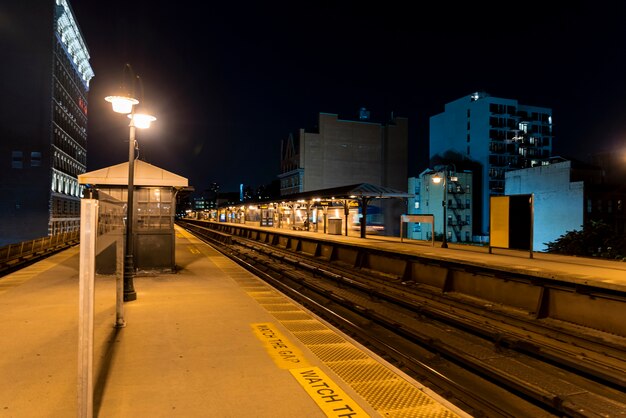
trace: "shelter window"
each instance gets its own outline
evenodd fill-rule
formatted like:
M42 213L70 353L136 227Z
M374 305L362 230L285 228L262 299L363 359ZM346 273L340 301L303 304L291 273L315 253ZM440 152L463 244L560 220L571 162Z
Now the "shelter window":
M172 225L172 199L171 190L164 188L145 188L137 190L137 226L141 229L171 229Z

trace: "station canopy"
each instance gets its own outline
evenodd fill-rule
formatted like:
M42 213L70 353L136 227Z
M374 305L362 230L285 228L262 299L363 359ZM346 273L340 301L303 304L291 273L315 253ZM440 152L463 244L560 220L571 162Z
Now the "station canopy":
M379 186L366 183L359 183L350 185L304 192L286 195L281 197L281 201L290 200L288 201L318 199L336 199L340 200L345 199L357 199L396 198L405 198L416 197L413 194L387 187Z
M159 187L168 186L176 188L184 188L188 187L188 179L155 166L140 160L134 160L134 185L138 186ZM129 163L125 162L120 164L81 174L78 177L79 184L100 186L107 185L128 186L128 173Z

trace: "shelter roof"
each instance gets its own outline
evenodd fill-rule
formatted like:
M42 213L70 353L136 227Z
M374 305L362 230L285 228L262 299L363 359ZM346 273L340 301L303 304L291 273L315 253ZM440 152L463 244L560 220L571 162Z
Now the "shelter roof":
M163 169L140 160L135 160L134 165L134 186L141 186L153 187L162 186L167 186L179 188L188 187L188 179L170 172ZM85 173L78 175L78 183L85 185L87 184L100 186L105 185L111 185L128 186L128 161L120 164Z
M413 194L387 187L369 184L368 182L349 185L304 192L286 195L281 198L283 200L294 200L318 198L325 199L333 198L338 199L378 198L403 198L416 197Z

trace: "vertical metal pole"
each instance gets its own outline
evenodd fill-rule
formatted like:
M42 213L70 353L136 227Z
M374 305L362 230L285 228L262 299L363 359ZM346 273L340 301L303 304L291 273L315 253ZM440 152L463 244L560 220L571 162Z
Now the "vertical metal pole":
M492 244L492 219L491 219L493 215L493 207L492 203L493 197L489 197L489 210L490 216L489 225L489 229L488 236L489 234L489 239L488 254L493 254L491 242Z
M134 287L134 266L133 229L133 220L134 208L133 204L134 192L134 161L135 135L134 106L131 115L130 123L129 148L129 161L128 184L127 213L126 238L126 250L124 272L124 301L132 301L138 299Z
M435 234L434 217L431 224L431 242L433 248L435 245Z
M12 245L10 243L7 248L7 255L5 261L8 261L11 253L11 249Z
M533 251L534 229L534 194L531 194L529 199L530 211L530 247L529 245L530 250L529 254L531 259L533 258Z
M369 199L367 197L363 197L360 199L361 205L361 210L362 214L360 226L360 237L362 238L366 238L367 213L367 207Z
M307 201L305 204L306 216L305 225L304 223L305 228L303 228L307 231L310 231L310 208L311 206L309 202Z
M441 248L448 248L447 237L447 180L448 172L447 167L444 171L443 188L444 186L443 195L443 199L442 203L443 209L443 238Z
M348 200L345 200L344 202L344 206L345 224L345 236L348 236L348 231L349 225L348 227L349 215L349 207Z
M81 202L80 245L79 280L79 319L78 342L78 417L83 418L93 418L93 365L94 311L94 288L97 224L98 200L85 198Z
M115 328L122 328L126 326L124 315L124 308L123 304L124 300L124 285L123 281L124 263L124 245L121 233L119 237L116 241L116 317Z

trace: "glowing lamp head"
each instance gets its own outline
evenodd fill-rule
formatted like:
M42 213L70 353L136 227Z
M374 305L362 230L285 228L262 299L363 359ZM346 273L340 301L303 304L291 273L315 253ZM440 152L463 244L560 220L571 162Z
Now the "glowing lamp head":
M134 121L134 126L141 129L145 129L149 128L152 122L156 120L156 117L150 115L144 114L130 114L129 113L128 118Z
M113 110L117 113L127 114L131 113L133 106L139 103L138 100L131 97L123 96L109 96L104 99L111 103Z
M442 181L442 177L437 173L432 178L432 180L434 184L438 184Z

